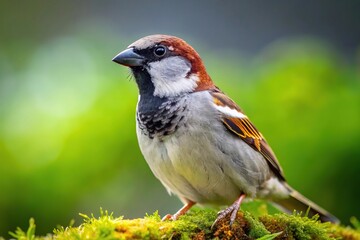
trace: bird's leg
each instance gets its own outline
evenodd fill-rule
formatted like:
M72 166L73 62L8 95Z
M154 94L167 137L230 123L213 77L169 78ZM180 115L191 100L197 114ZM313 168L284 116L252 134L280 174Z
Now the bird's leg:
M227 208L223 210L218 213L218 216L214 223L212 225L212 229L218 221L224 218L229 214L231 213L230 220L230 226L233 224L236 218L238 210L239 210L241 203L246 196L245 194L241 194L240 196L232 205Z
M185 214L192 206L196 204L196 203L192 201L188 201L181 209L174 214L173 215L169 214L165 215L162 219L162 221L167 220L177 220L180 216Z

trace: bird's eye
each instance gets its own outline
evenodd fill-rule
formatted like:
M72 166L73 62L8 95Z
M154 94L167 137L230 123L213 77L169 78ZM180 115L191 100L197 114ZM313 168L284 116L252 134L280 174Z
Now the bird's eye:
M158 46L154 49L154 53L157 57L161 57L164 56L166 52L166 48L163 46Z

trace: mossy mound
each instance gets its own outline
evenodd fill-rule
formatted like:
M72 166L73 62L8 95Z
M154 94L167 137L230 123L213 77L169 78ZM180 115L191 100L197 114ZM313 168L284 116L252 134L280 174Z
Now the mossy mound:
M140 219L123 219L123 217L115 218L106 211L101 211L101 216L97 218L93 216L82 215L85 221L78 227L62 227L55 229L53 233L46 236L40 237L35 236L35 224L33 219L30 220L30 226L26 232L18 228L15 233L10 234L15 238L21 240L50 240L55 239L60 240L64 239L68 240L97 239L105 240L126 239L238 239L258 239L262 240L279 239L352 239L350 240L360 239L360 230L356 224L356 219L353 226L358 229L336 225L329 223L321 223L315 218L308 218L296 213L289 215L281 213L271 214L260 214L264 208L260 206L253 214L246 211L239 211L237 218L233 225L229 226L227 218L219 222L213 228L212 225L218 213L212 209L194 209L187 214L176 221L162 221L157 212Z

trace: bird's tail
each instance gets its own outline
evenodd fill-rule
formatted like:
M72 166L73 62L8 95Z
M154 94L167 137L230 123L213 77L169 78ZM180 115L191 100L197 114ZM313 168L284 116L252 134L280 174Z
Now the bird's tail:
M334 216L305 197L296 191L292 189L289 198L284 199L274 200L274 203L280 207L280 208L286 212L291 213L295 210L300 211L304 213L308 213L308 216L311 217L315 215L319 216L320 221L324 222L328 222L339 223L339 220Z

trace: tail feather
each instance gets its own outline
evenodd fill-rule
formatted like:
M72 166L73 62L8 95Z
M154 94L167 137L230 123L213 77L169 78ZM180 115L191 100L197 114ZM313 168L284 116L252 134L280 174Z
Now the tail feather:
M308 212L308 216L311 217L315 215L318 215L320 220L323 222L328 222L339 223L340 221L334 216L305 197L296 191L292 189L289 198L276 200L273 202L278 205L279 205L279 207L287 212L291 213L295 210L297 211L301 211L304 213Z

